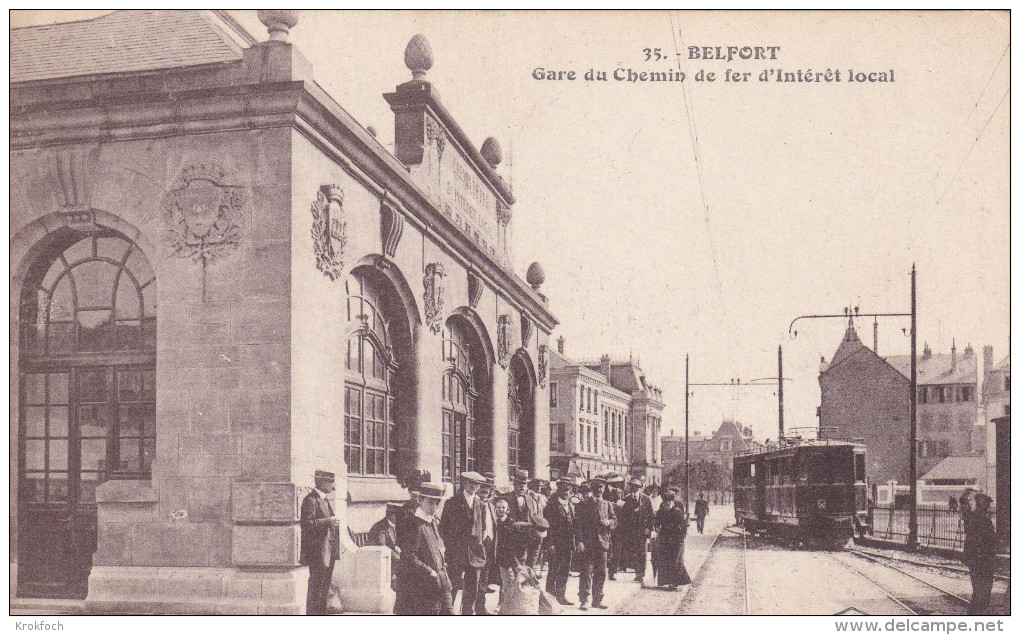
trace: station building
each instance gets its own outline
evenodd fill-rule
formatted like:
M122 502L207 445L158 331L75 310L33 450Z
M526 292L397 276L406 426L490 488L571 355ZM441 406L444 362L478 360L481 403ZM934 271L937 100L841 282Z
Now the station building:
M424 469L452 484L462 470L492 471L499 484L517 467L548 476L547 344L555 320L541 291L542 267L531 266L525 283L510 266L514 196L499 170L501 151L493 138L476 148L426 78L434 56L425 37L414 36L403 55L412 76L384 96L395 115L396 139L392 153L315 83L309 62L287 39L296 11L260 11L271 38L259 42L225 13L209 11L120 11L94 20L12 30L10 191L11 443L11 589L17 597L83 598L89 612L303 613L308 571L299 564L298 502L310 489L316 468L337 473L336 511L349 530L338 566L341 599L348 611L385 612L392 608L388 551L351 541L382 516L385 501L407 499L396 478L406 469Z

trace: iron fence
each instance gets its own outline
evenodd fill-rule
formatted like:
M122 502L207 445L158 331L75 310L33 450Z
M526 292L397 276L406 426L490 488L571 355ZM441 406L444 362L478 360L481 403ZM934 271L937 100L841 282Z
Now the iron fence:
M965 537L963 519L959 512L938 505L917 505L917 541L920 545L963 552ZM910 510L906 508L882 507L877 506L872 509L871 535L876 538L906 542L909 532L909 518ZM989 513L994 523L996 517L994 510Z

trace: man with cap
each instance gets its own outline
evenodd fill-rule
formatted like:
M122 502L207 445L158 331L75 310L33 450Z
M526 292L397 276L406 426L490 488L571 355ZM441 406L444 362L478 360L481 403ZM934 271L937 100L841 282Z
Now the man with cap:
M607 608L602 602L607 571L607 553L611 546L612 531L616 526L615 512L612 504L599 496L605 484L603 480L596 478L581 488L584 495L576 510L576 520L581 539L581 552L579 596L581 610L587 610L587 602L590 592L592 599L592 608Z
M422 483L418 488L417 496L418 504L408 521L406 530L400 533L400 572L398 576L396 613L410 615L453 615L452 585L447 570L444 554L444 543L439 533L438 524L435 514L445 495L445 486L440 483Z
M477 493L485 483L484 477L476 471L461 472L462 487L453 497L445 503L440 524L440 531L446 548L446 560L453 588L454 602L459 591L463 591L461 606L461 615L473 615L480 595L483 603L481 607L484 612L484 594L482 590L480 573L486 563L486 554L484 544L484 523L487 511L486 504Z
M974 496L976 509L972 510L969 498L973 490L968 488L961 497L959 504L960 512L963 517L965 534L964 559L969 568L972 582L972 596L967 615L988 615L995 570L995 557L997 545L997 537L994 525L989 517L988 513L992 499L984 493L978 493Z
M699 534L703 534L706 518L709 512L709 508L708 503L705 499L703 493L699 493L699 498L695 503L694 510L697 529Z
M309 567L309 577L306 604L306 613L310 615L325 615L330 584L336 559L339 554L339 522L327 497L335 488L335 477L333 473L316 469L314 476L315 487L302 501L300 518L301 538L300 563Z
M396 574L399 564L399 552L397 526L399 520L404 513L404 504L397 502L387 502L384 518L374 524L369 530L369 544L388 547L391 552L391 586L396 589Z
M627 486L627 492L624 496L618 509L618 531L615 535L620 537L620 571L632 565L635 571L635 580L644 583L647 555L647 543L652 520L651 504L646 495L640 492L643 484L640 478L634 477Z
M571 561L577 549L580 538L577 530L575 506L571 499L571 490L574 484L572 478L564 476L557 481L557 490L544 508L544 516L549 526L547 543L550 554L550 565L545 589L562 604L571 605L574 603L566 599L565 594L571 568Z

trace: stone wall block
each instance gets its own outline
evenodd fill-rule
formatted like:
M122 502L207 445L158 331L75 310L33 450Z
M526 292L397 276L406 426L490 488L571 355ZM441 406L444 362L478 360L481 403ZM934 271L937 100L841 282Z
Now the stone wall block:
M157 531L159 542L161 566L209 566L210 538L210 524L204 523L176 522L159 526Z
M262 390L258 397L258 427L263 431L269 432L290 430L290 416L291 404L289 390Z
M193 477L187 480L189 484L188 495L188 517L191 522L225 521L228 517L230 500L230 479L225 477Z
M236 344L253 344L289 341L290 331L290 306L286 300L246 300L235 303L233 319L232 341Z
M180 435L180 453L184 455L207 454L239 454L241 449L241 439L240 435L224 433L218 433L198 434L190 433Z
M274 388L288 385L290 380L290 352L288 346L277 344L268 344L264 345L246 345L240 347L240 376L241 386L253 388Z
M242 452L245 456L260 455L290 455L290 435L286 433L244 433L242 436Z
M132 564L131 559L132 552L131 525L126 523L112 522L103 522L98 525L98 540L97 549L93 558L94 564L105 565L127 566Z
M175 475L161 479L160 488L160 500L158 506L158 521L167 522L171 520L175 513L188 510L188 501L189 479L185 477Z
M290 217L290 190L289 185L285 182L278 185L257 185L251 188L252 194L252 238L257 241L268 240L288 240L291 234Z
M241 287L244 297L284 297L290 294L290 244L286 241L278 242L264 242L252 245L246 256Z
M183 474L194 476L242 476L244 472L244 462L239 455L189 455L181 457L180 468Z
M289 482L232 481L231 489L231 519L237 523L255 522L253 523L286 522L292 523L298 521L296 485Z
M211 542L210 565L214 567L232 567L232 554L231 539L232 535L231 526L226 522L218 522L212 526L210 536Z
M192 324L229 324L233 313L233 303L228 301L221 302L203 302L191 303L188 305L189 315Z
M252 479L273 480L284 480L290 478L291 472L291 461L289 455L255 455L242 457L245 476Z
M103 503L98 506L98 521L103 524L122 523L151 523L156 522L156 505L151 503Z
M299 529L296 525L284 526L245 525L234 525L233 530L232 543L233 563L238 566L297 566L298 562Z

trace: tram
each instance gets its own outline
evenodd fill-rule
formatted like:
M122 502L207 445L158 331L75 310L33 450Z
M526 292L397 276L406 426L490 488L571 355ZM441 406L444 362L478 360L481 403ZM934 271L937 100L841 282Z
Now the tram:
M749 531L802 541L806 545L825 548L837 548L847 543L853 536L855 531L862 532L867 526L867 486L865 478L865 446L856 443L830 440L801 442L759 452L740 455L733 458L734 504L737 523Z

